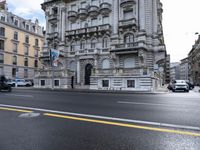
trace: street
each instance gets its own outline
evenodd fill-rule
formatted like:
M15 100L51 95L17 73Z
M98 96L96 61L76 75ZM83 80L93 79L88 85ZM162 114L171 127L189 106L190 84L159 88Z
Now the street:
M81 150L169 150L200 150L200 93L192 90L188 93L178 92L174 93L150 94L100 93L78 92L54 91L25 89L14 89L12 93L4 92L0 93L0 150Z

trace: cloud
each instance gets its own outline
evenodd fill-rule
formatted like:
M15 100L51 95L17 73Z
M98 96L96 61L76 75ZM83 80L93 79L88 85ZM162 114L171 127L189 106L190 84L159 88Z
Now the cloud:
M10 10L12 13L17 15L21 17L26 19L30 19L34 21L37 18L39 20L40 24L44 25L45 23L45 19L43 10L41 8L41 3L43 3L43 0L7 0L9 12Z

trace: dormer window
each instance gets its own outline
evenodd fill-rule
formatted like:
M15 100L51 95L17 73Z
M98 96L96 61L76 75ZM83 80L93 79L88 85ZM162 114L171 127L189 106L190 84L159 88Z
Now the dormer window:
M26 30L30 31L29 30L29 25L26 24Z
M1 21L5 21L5 16L1 16Z
M19 24L18 20L14 20L14 25L17 26L18 26L18 22Z

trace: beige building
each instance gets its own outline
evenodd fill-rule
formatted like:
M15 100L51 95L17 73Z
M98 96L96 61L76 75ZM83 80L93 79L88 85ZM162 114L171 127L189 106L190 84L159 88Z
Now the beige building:
M27 20L13 14L7 10L5 5L5 7L1 7L0 12L0 75L4 75L8 78L24 78L33 79L34 77L34 71L41 65L39 61L39 56L40 52L42 49L44 40L43 31L42 27L38 25L38 21L37 19L34 23L30 21L32 20Z

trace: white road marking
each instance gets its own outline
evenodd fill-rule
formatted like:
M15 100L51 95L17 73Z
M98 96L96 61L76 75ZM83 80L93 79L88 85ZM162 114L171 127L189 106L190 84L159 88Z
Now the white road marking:
M12 105L8 105L0 104L0 107L5 107L21 109L31 110L43 112L54 113L68 115L82 117L92 118L97 119L102 119L106 120L117 121L129 123L135 123L147 125L150 125L164 127L173 128L182 129L195 130L200 131L200 127L188 126L172 124L163 123L155 122L146 121L138 120L127 119L121 118L111 117L95 115L86 114L76 113L60 111L45 109L29 107L17 106Z
M175 105L165 104L151 103L140 103L136 102L124 101L117 101L117 103L121 104L125 104L140 105L154 106L158 106L173 107L178 107L176 106L180 107L184 107L184 108L188 106L195 107L200 107L200 105L179 105L173 104ZM193 109L192 107L191 109Z
M14 94L6 94L4 95L9 96L22 97L27 97L32 98L34 96L32 95L26 95Z

